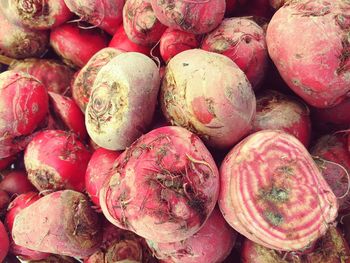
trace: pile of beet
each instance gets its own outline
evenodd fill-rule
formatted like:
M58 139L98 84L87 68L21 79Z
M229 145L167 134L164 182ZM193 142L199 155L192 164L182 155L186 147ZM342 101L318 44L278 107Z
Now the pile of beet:
M221 263L350 263L350 70L350 0L79 0L30 0L24 1L0 0L0 263L36 262L45 263Z

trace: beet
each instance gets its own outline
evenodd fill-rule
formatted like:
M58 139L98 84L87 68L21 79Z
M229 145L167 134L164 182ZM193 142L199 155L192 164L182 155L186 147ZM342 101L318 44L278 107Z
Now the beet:
M0 190L6 191L6 192L12 196L13 195L18 195L26 193L35 190L34 186L32 185L28 179L27 174L25 171L17 170L13 170L15 171L10 171L7 173L2 181L0 181Z

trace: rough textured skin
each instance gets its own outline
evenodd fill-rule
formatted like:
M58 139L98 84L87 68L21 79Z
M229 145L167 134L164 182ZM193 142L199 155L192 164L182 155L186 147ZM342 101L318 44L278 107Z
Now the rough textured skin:
M58 94L49 91L50 105L50 112L51 116L55 121L58 129L61 129L74 132L81 140L85 140L87 137L87 133L85 125L85 120L84 115L74 100L68 97Z
M163 113L170 122L174 125L184 127L195 133L212 146L220 148L230 147L248 133L251 128L251 123L255 114L256 106L255 97L250 84L245 75L230 59L225 56L197 49L193 49L182 52L171 59L167 66L161 89L161 96L160 101Z
M64 0L2 0L0 3L0 8L6 16L12 23L20 25L21 27L25 27L37 30L41 30L50 29L59 25L67 21L72 15L72 14L67 7L64 2Z
M28 178L39 191L50 190L72 189L78 191L83 191L85 184L85 173L91 154L87 149L82 142L79 141L75 134L66 132L59 130L47 130L37 134L29 144L26 149L24 157L25 166L28 173Z
M346 98L340 103L333 107L324 109L311 108L311 113L313 126L317 131L322 132L329 132L341 130L350 128L350 114L348 114L350 111L350 98Z
M267 90L257 95L257 110L255 118L253 122L253 130L254 132L262 130L271 129L282 130L296 137L306 147L308 147L311 134L311 121L308 107L300 101L273 90Z
M197 35L179 30L171 28L167 28L161 37L160 42L160 53L164 61L167 62L173 57L179 53L183 52L183 51L191 49L198 48L200 44L200 39Z
M45 87L47 87L48 91L54 92L60 94L66 95L70 94L70 84L72 77L73 79L74 72L72 69L56 60L40 59L27 59L23 60L16 60L10 65L9 69L17 70L25 72L33 76L42 82Z
M1 263L6 256L8 252L9 248L9 239L5 228L2 222L0 220L0 261Z
M135 43L146 46L152 46L156 44L159 40L166 28L163 24L159 22L155 15L151 5L150 0L126 0L123 10L123 24L125 32L130 40Z
M48 258L40 260L32 260L25 262L28 263L75 263L78 262L74 259L70 257L64 256L54 255L50 255ZM102 263L101 261L100 263Z
M7 71L0 74L0 154L0 158L5 158L13 155L23 150L29 142L31 138L31 134L37 129L38 129L45 119L48 111L48 96L46 88L36 79L30 75L22 72Z
M290 88L301 97L309 104L315 107L320 108L332 107L341 102L347 95L350 89L350 16L348 15L350 10L350 2L346 0L336 0L332 1L316 0L312 1L308 0L294 0L290 1L277 11L270 22L267 31L267 42L269 54L279 71L281 75Z
M212 156L198 137L184 128L167 126L153 130L140 138L127 149L118 159L115 166L100 193L100 201L102 210L107 219L118 227L130 230L143 237L158 242L173 242L183 240L191 236L201 228L213 210L217 200L219 188L219 177L217 168Z
M230 253L235 243L236 237L236 233L226 222L218 208L214 210L204 225L199 231L189 238L179 242L169 243L157 243L147 239L147 243L158 259L162 260L162 262L171 263L196 263L200 262L213 263L222 262Z
M110 34L113 35L118 27L122 22L122 12L125 0L64 0L64 1L70 10L81 18L81 20L86 21L93 25L103 29Z
M274 249L287 251L300 250L304 249L325 233L330 223L334 221L337 215L338 206L337 199L306 149L296 138L282 131L266 130L255 133L248 137L235 146L227 155L220 168L220 176L221 184L219 202L220 209L228 223L240 233L258 244Z
M97 215L90 206L87 197L80 193L69 190L55 192L45 196L22 210L15 218L12 231L12 236L16 244L32 249L50 253L82 258L90 255L100 246L102 239L102 235L100 231L100 223ZM30 222L36 222L31 224Z
M0 182L0 190L4 190L5 191L12 196L13 195L18 195L32 191L36 190L35 189L28 179L27 174L25 171L19 170L12 170L5 174L4 178Z
M85 183L86 191L94 204L100 208L99 195L100 191L103 185L106 178L108 178L111 171L114 163L121 153L119 152L107 150L103 148L98 148L93 154L90 160L86 171L85 178Z
M47 49L49 42L49 35L47 31L40 31L32 30L20 27L9 22L0 10L0 36L1 34L0 43L0 53L12 58L19 59L38 56L42 55Z
M350 154L348 150L347 138L342 133L337 135L326 135L318 139L315 144L312 148L310 152L313 156L321 171L323 176L324 177L334 193L338 197L339 207L339 213L343 214L350 211L350 193L347 193L350 182L348 177L346 173L350 173Z
M350 263L350 251L348 245L342 235L341 231L333 226L331 226L325 235L317 241L315 247L312 251L305 254L302 254L298 252L286 252L269 249L255 243L247 239L243 242L241 263L260 263L264 262L273 263L336 263L340 262L345 263Z
M72 88L72 94L74 99L82 111L85 112L90 96L92 87L96 78L97 74L103 66L107 64L110 60L123 52L121 51L110 48L104 48L97 52L78 73L73 83Z
M58 55L62 57L65 63L69 65L78 67L82 67L89 61L92 56L100 50L106 47L108 43L107 36L97 29L80 29L77 25L71 24L65 24L56 28L51 31L50 39L50 43L53 48Z
M103 242L101 248L83 262L86 263L102 263L100 262L109 263L152 263L159 262L151 256L144 239L129 231L121 229L107 222L103 226Z
M134 52L128 52L119 55L112 59L107 65L103 66L97 75L92 90L91 97L87 106L85 122L90 137L101 147L112 150L122 150L131 145L151 124L156 104L160 81L158 68L154 62L148 57L142 54Z
M246 75L251 84L253 89L257 89L260 85L266 73L268 64L268 55L265 38L265 31L256 23L252 19L236 17L234 18L230 18L224 19L220 26L206 36L201 46L202 49L212 52L218 53L226 56L233 60Z
M137 52L142 53L148 56L150 56L150 48L146 46L139 45L131 41L126 34L123 25L120 25L117 30L109 44L109 47L114 48L120 51L129 52Z
M22 194L15 198L10 204L7 211L5 221L7 227L10 234L11 232L10 238L11 242L10 245L10 252L14 255L19 256L26 260L40 260L45 259L50 255L43 252L34 251L18 245L12 240L12 231L13 225L15 218L21 210L22 210L35 202L41 198L37 193L33 192L27 192L29 193Z
M225 0L184 0L180 1L168 0L150 0L156 16L160 21L163 24L169 27L195 34L203 34L209 32L218 26L221 22L224 16L226 5Z

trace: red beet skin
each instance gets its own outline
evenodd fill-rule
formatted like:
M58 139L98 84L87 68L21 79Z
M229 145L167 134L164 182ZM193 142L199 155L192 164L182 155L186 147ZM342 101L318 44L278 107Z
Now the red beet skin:
M59 130L48 130L37 134L30 143L26 149L24 157L25 165L29 179L32 183L39 191L50 190L72 189L78 191L83 191L85 184L85 173L91 154L84 145L80 142L75 134L66 132Z
M196 35L179 30L170 28L167 28L161 37L160 42L160 53L164 61L167 62L173 57L179 53L186 50L191 49L198 48L200 44L200 37L196 36Z
M214 209L214 210L202 228L195 234L187 239L179 242L169 243L157 243L147 239L147 243L158 259L162 260L162 262L177 263L196 263L200 262L213 263L222 262L230 253L235 243L236 237L236 233L227 223L218 209Z
M339 205L339 213L350 212L350 193L347 193L350 182L347 173L350 173L350 153L348 150L347 137L342 134L336 135L326 135L318 139L315 144L311 149L311 153L314 157L324 177L334 193L338 197L343 197L338 199ZM321 159L316 158L320 157Z
M20 195L13 200L9 206L5 221L7 228L12 235L12 230L14 221L19 212L35 202L41 198L37 193L33 192L29 192ZM41 260L47 258L49 254L41 252L31 250L21 246L15 244L11 236L11 241L10 250L12 254L16 255L28 260Z
M0 220L0 262L2 262L6 256L8 252L9 248L9 239L5 228L2 222Z
M1 218L4 214L5 215L8 205L10 202L10 198L6 191L0 190L0 216Z
M307 0L301 0L299 1L291 1L278 10L272 18L268 26L266 39L269 53L271 58L278 69L280 74L291 89L301 97L309 104L318 108L327 108L337 105L347 97L350 89L350 58L349 54L350 48L349 32L350 26L350 18L349 14L350 2L341 0L330 1L318 0L311 1Z
M86 131L84 115L74 100L68 97L57 94L49 91L50 104L51 108L51 115L56 121L58 128L61 128L65 130L71 131L78 135L80 139L84 140L87 136L87 131Z
M216 165L209 152L197 136L183 128L167 126L153 130L140 138L127 149L118 159L110 176L106 181L100 193L100 201L103 212L107 219L117 226L132 231L141 236L157 242L173 242L182 240L191 236L201 228L214 208L217 199L219 187L219 179Z
M30 140L30 135L43 123L48 111L48 96L46 88L35 78L25 73L12 71L7 71L0 74L0 104L2 109L0 112L0 158L5 158L15 154L23 150Z
M73 77L74 71L69 67L56 60L40 59L26 59L24 60L16 61L10 65L10 69L23 71L35 77L42 82L49 91L54 92L60 94L66 94L66 95L70 93L70 82Z
M297 100L275 91L267 90L257 96L257 112L253 124L253 130L256 131L271 129L275 129L282 130L294 136L308 148L311 134L311 122L308 107L304 104Z
M6 168L12 163L14 162L16 157L14 156L8 156L10 157L0 158L0 170L2 170Z
M65 24L56 28L51 31L50 40L51 45L58 55L62 57L67 64L79 67L83 67L96 52L107 46L108 42L106 35L102 34L98 29L80 29L77 25L73 24Z
M100 191L105 181L112 169L114 163L119 156L120 152L113 151L102 148L98 148L93 154L90 160L86 171L85 178L85 183L86 191L90 197L93 203L99 207L100 207L99 197Z
M149 47L140 45L133 42L129 39L125 32L124 27L122 24L121 26L119 26L109 44L109 47L114 48L121 51L130 52L137 52L142 53L148 56L150 56L150 51L151 49Z
M226 56L233 60L245 74L255 90L259 87L264 77L267 70L268 60L268 56L265 38L265 31L256 23L252 19L236 17L234 18L230 18L224 19L222 23L213 31L206 36L201 46L202 49L212 52L218 53Z
M6 175L2 181L0 181L0 190L1 190L5 191L11 195L17 194L18 195L26 193L35 190L34 186L32 185L28 179L26 171L22 171L18 170L19 171L11 171Z

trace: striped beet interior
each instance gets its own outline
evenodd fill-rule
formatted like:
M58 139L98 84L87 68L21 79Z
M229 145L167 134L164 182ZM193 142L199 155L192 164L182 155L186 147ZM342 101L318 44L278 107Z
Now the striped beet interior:
M220 207L226 219L233 228L253 241L267 247L279 250L297 250L305 248L313 241L326 232L329 223L336 218L338 206L337 199L324 179L304 146L294 137L282 131L267 130L256 133L248 137L232 149L224 161L221 168L221 191L219 201Z

